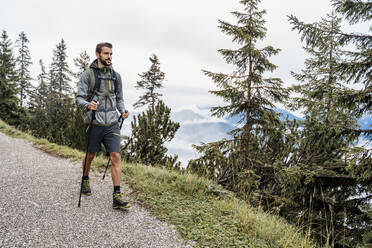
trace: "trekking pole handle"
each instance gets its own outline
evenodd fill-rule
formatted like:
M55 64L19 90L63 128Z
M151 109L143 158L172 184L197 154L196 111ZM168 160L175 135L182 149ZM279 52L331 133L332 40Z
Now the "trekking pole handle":
M124 120L122 116L121 114L118 120L118 121L120 124L120 128L121 130ZM128 113L128 110L123 111L126 113Z

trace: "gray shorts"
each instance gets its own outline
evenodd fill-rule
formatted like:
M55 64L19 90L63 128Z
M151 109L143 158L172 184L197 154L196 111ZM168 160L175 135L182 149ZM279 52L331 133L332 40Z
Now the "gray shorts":
M118 124L115 124L111 126L98 126L94 125L88 126L86 128L85 139L86 137L86 142L89 142L88 151L89 152L99 152L101 149L101 143L103 143L106 149L106 152L120 152L120 130Z

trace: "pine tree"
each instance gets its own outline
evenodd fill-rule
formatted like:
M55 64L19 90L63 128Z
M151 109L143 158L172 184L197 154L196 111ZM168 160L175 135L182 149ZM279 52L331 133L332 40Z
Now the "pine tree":
M70 139L72 143L72 147L77 148L83 150L86 148L85 139L85 131L84 118L85 114L81 109L76 106L75 105L74 112L74 113L72 117L72 126L73 128L70 133ZM86 51L80 53L79 57L75 58L74 61L75 65L78 69L78 71L74 74L75 80L76 78L77 85L82 73L89 68L90 58ZM74 92L75 96L77 93L75 90Z
M76 73L74 73L74 77L78 80L80 79L82 73L89 68L90 60L90 58L86 51L82 51L84 52L80 53L79 57L75 58L74 61L75 66L78 68L78 72Z
M345 106L353 107L358 111L359 115L369 114L372 106L372 86L371 82L372 78L372 49L372 36L369 34L364 34L359 32L347 33L340 31L335 36L335 38L341 45L349 47L353 45L355 49L347 52L343 62L337 66L337 72L346 77L346 81L350 83L359 83L364 84L364 88L360 90L350 90L339 97L343 101ZM369 1L353 0L332 0L334 6L336 11L344 15L347 20L352 24L369 21L372 17L371 11L372 7L372 3ZM307 24L300 21L295 16L290 16L290 20L294 26L293 29L298 30L302 35L301 40L305 40L307 45L316 46L319 41L317 37L321 37L323 32L324 33L328 32L315 25ZM362 131L372 136L372 129Z
M19 38L16 42L17 45L19 49L18 52L19 52L19 56L17 57L17 61L18 69L17 67L19 78L19 82L20 100L21 108L26 102L27 96L29 96L31 89L32 91L32 86L31 81L32 79L30 75L29 66L32 64L31 59L30 52L27 43L29 43L29 41L24 32L19 33Z
M165 77L165 73L160 71L160 63L157 56L154 53L149 59L152 64L149 70L140 74L141 80L137 82L136 89L143 89L147 90L133 106L137 108L144 106L148 104L151 106L155 106L156 102L159 101L159 97L163 95L156 92L156 90L162 88L162 83Z
M12 43L8 37L7 32L3 30L1 35L0 46L0 95L0 118L12 125L18 125L22 123L22 114L24 111L17 106L19 101L17 97L18 91L17 86L17 82L19 79L16 69L16 61L15 61L12 49Z
M41 70L40 74L37 76L38 86L31 92L30 99L30 105L31 121L30 128L34 136L46 138L50 136L50 130L49 126L47 112L48 114L48 97L50 88L48 84L48 75L46 69L42 60L40 58L39 63Z
M342 20L333 12L319 22L312 24L306 24L308 29L318 29L323 31L312 37L317 43L306 42L309 37L302 36L306 43L305 50L310 56L305 62L305 69L300 73L291 73L301 84L294 86L294 90L300 95L294 99L293 107L297 110L304 108L305 119L296 130L297 136L297 141L293 148L285 169L281 172L282 190L283 196L290 199L292 203L282 207L282 214L291 221L308 227L313 237L323 245L334 247L354 247L360 241L364 232L369 230L372 226L362 223L369 219L368 214L362 209L368 206L368 189L362 185L366 183L365 179L359 177L349 171L357 164L363 164L367 161L358 159L363 153L363 148L353 147L359 136L351 131L358 127L355 110L347 108L338 101L339 96L349 91L344 85L345 75L339 71L339 66L343 61L343 43L336 37L340 32L340 24ZM295 29L299 28L297 19L291 15L290 19Z
M66 145L71 145L70 134L72 127L72 117L75 106L74 101L71 96L72 90L70 85L71 81L70 76L72 74L67 63L66 44L63 38L53 51L53 56L49 74L50 74L50 90L48 96L48 119L51 130L53 130L53 135L49 139L53 142Z
M177 156L173 157L166 155L167 149L164 145L165 142L169 142L174 138L175 134L179 127L179 123L173 122L170 118L171 109L165 105L163 101L159 100L155 106L148 108L146 112L139 114L136 118L136 115L131 123L132 133L130 137L127 137L122 148L122 155L125 160L133 162L139 162L150 165L164 166L170 168L179 168L181 163L177 162Z
M58 100L64 98L65 95L69 95L72 89L69 83L71 81L70 76L72 74L67 63L67 56L66 52L67 48L65 41L62 39L60 43L56 47L53 51L53 58L52 63L50 67L51 74L52 76L51 80L52 84L51 84L53 91L57 93L59 99L55 99Z
M210 174L220 173L222 177L219 182L229 188L239 193L239 195L247 199L253 196L252 192L264 185L265 178L260 183L259 178L270 177L265 166L270 164L271 159L265 150L274 148L276 144L272 142L281 130L279 117L273 110L275 102L281 102L288 97L289 91L283 88L281 78L265 78L264 73L274 71L277 66L271 63L268 58L277 53L281 50L268 46L259 49L257 43L265 38L266 33L265 22L262 16L267 12L258 10L259 0L241 0L240 2L244 7L244 12L231 12L237 18L237 24L233 24L223 21L219 21L219 27L222 32L232 37L232 41L241 46L236 49L220 49L219 51L228 64L233 64L237 68L231 73L215 73L204 70L205 75L209 76L221 90L209 91L215 95L223 98L227 105L214 107L211 110L213 115L218 117L233 116L241 117L240 123L244 126L231 133L232 139L213 143L197 148L205 154L217 154L217 157L210 156L198 161L202 163L209 163L205 167L211 167ZM191 161L188 168L195 168L195 161ZM217 168L216 164L225 160Z

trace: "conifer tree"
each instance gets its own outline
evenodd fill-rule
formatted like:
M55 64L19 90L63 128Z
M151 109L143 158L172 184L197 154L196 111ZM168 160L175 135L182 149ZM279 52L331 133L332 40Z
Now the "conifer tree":
M165 142L169 142L174 138L175 134L179 127L179 123L173 122L170 118L171 109L165 105L163 101L159 100L156 105L147 109L147 111L138 115L133 117L133 121L131 123L132 133L130 137L127 137L122 148L122 157L128 161L135 162L140 162L149 165L156 165L171 168L179 168L181 163L177 162L177 156L173 157L166 155L167 149L164 145Z
M236 49L220 49L219 51L228 64L234 65L236 69L231 73L215 73L204 70L205 75L212 79L220 90L209 91L215 95L222 98L228 105L215 107L211 109L213 115L218 117L233 116L241 117L240 123L244 126L232 132L232 139L208 144L204 148L199 146L198 150L203 151L205 155L210 154L217 154L221 159L214 158L210 156L198 161L191 161L188 167L193 170L199 162L208 163L212 167L220 161L231 161L227 163L223 162L219 165L223 167L210 170L212 174L219 173L224 176L221 182L230 189L239 192L240 196L247 198L251 197L251 193L264 184L260 184L259 178L266 174L264 167L271 159L264 150L275 148L274 138L281 129L279 117L273 110L275 102L280 102L288 98L288 90L283 88L281 79L272 77L264 78L264 73L273 71L278 67L269 61L269 57L278 53L280 50L270 46L259 48L257 43L265 38L266 34L265 22L262 16L267 12L258 8L260 0L241 0L240 2L244 7L244 12L233 11L232 13L238 21L235 25L224 21L219 21L219 27L222 32L232 37L232 41L240 46Z
M74 73L74 77L78 80L79 80L82 73L89 68L90 60L90 58L86 51L82 51L84 52L80 53L79 57L78 57L74 59L74 63L75 65L78 69L77 73Z
M19 48L18 52L19 54L17 58L17 67L19 78L20 103L21 107L23 107L26 100L29 95L32 88L30 72L28 68L32 64L31 59L30 52L28 46L29 41L25 33L22 31L19 35L19 39L16 42L18 48Z
M372 86L371 82L372 78L372 49L372 36L369 34L358 32L346 33L340 30L335 36L336 40L343 46L353 46L355 49L348 51L343 61L337 67L337 71L346 77L346 82L351 83L359 83L364 84L364 88L360 90L350 90L339 96L346 106L352 107L358 111L359 115L369 114L372 106ZM355 0L332 0L335 10L340 13L352 24L363 22L368 22L372 17L371 11L372 7L372 3L369 1ZM307 45L317 45L318 42L322 42L316 37L320 37L328 30L324 30L315 25L307 24L299 20L295 16L290 16L290 20L293 25L293 29L298 30L302 35L301 39L305 41ZM372 136L372 129L367 130L363 130L363 132ZM362 131L356 131L360 133Z
M362 185L367 181L349 172L356 164L363 164L367 161L358 159L363 153L363 149L353 147L359 136L351 131L357 128L357 120L354 109L350 109L339 103L338 97L349 90L344 85L345 75L339 71L339 66L343 61L343 43L336 37L340 32L340 24L342 20L333 12L319 22L312 24L307 24L307 29L316 28L323 31L312 37L316 39L316 43L306 42L309 37L303 36L306 44L305 49L310 56L305 62L305 69L300 73L291 73L301 84L294 86L294 90L298 93L299 97L295 97L293 106L296 110L304 108L305 120L300 123L300 127L296 131L298 140L292 149L290 158L287 162L287 168L281 172L283 185L282 192L283 196L291 199L292 203L283 208L282 214L291 221L307 227L313 237L323 245L334 247L355 247L357 243L361 241L362 234L370 229L372 225L366 225L362 222L370 220L367 213L362 209L368 206L368 195L370 191ZM292 16L290 20L296 29L297 27L296 18Z
M149 59L152 64L149 71L139 74L141 80L137 82L136 89L145 89L146 91L134 105L135 109L149 104L149 106L155 106L156 102L159 101L159 97L163 95L155 91L163 87L162 83L165 77L165 73L160 71L160 63L157 56L154 53Z
M72 117L72 124L71 124L73 128L70 133L70 139L72 143L72 147L77 148L83 150L85 149L85 133L84 118L85 114L81 109L76 106L75 105L74 112L74 113ZM74 59L74 63L78 70L74 75L77 85L82 73L89 68L90 58L86 51L85 51L81 53L80 53L79 57L78 57ZM74 92L75 96L77 94L76 89ZM77 87L74 88L77 89Z
M62 39L60 43L56 47L53 51L52 63L50 67L50 71L52 76L51 81L52 90L59 95L57 101L61 99L70 94L72 89L69 83L71 82L70 75L72 74L67 63L67 56L66 52L67 48L65 41Z
M50 138L51 141L59 144L71 145L71 140L69 139L72 126L71 127L72 121L73 111L75 107L74 101L71 96L72 90L70 85L71 81L70 76L72 74L67 63L66 43L65 44L63 38L53 51L53 56L49 74L50 74L50 91L48 95L48 114L49 124L54 133Z
M0 118L12 125L17 125L21 124L22 113L23 111L18 106L19 101L17 97L18 91L17 86L17 82L19 79L16 69L16 61L13 54L12 47L12 43L8 37L7 33L4 29L1 34L0 47L0 107Z
M165 105L163 101L158 98L163 95L155 91L161 88L165 75L160 69L160 64L157 56L154 54L149 58L152 64L149 71L139 74L141 80L137 82L136 89L143 89L147 90L133 106L136 108L148 105L148 107L146 111L134 117L131 123L132 133L130 137L126 137L126 140L122 148L122 156L128 161L137 162L141 162L145 164L152 165L162 166L175 169L180 169L180 162L177 162L178 156L173 157L165 154L168 150L164 145L165 142L169 142L174 138L175 134L179 127L179 123L173 122L170 118L171 109Z
M47 117L48 109L48 96L50 88L48 84L48 75L46 69L42 60L40 58L39 63L41 71L37 78L38 84L36 88L31 92L30 99L31 124L30 127L34 136L47 138L50 134L50 130L48 122L48 115Z

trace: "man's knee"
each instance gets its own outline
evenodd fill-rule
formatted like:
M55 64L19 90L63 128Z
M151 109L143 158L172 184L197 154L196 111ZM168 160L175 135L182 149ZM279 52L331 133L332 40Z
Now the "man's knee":
M92 161L95 156L97 154L94 152L88 152L87 155L87 160L91 161L91 159Z
M110 152L110 158L113 163L117 163L120 162L120 153L116 152Z

